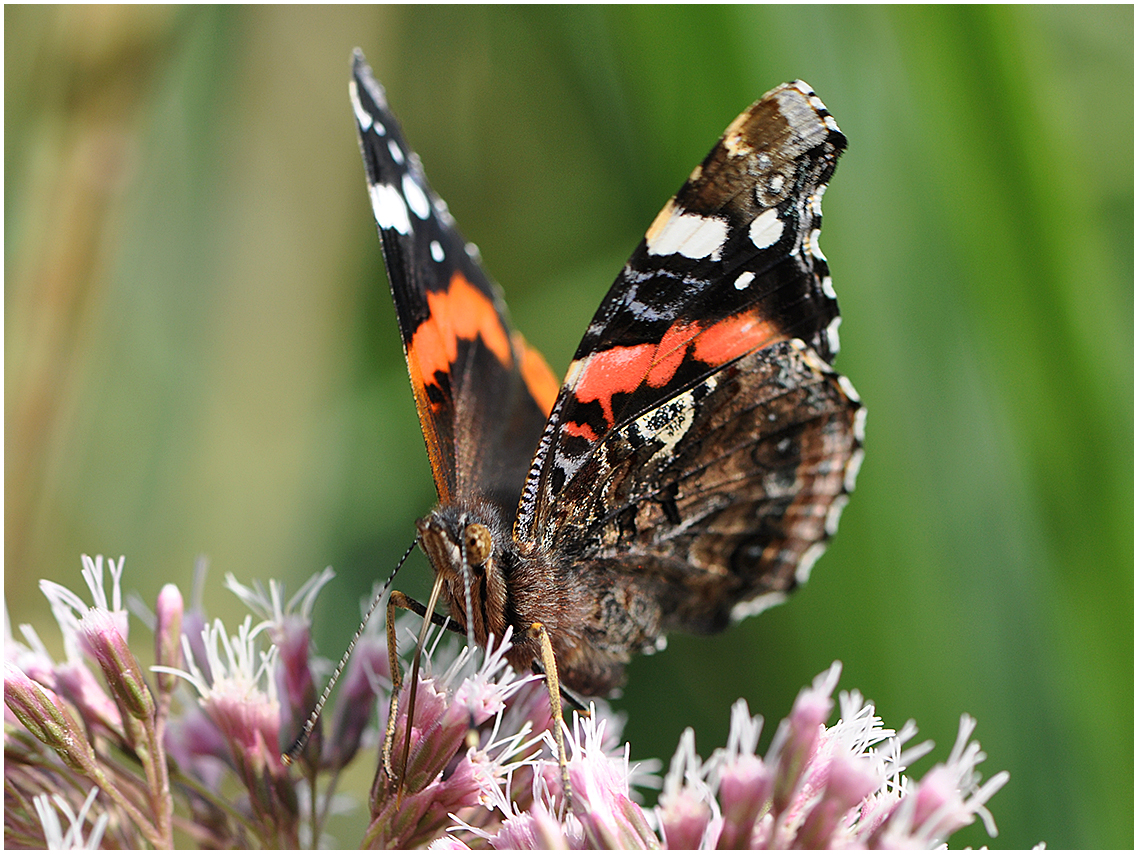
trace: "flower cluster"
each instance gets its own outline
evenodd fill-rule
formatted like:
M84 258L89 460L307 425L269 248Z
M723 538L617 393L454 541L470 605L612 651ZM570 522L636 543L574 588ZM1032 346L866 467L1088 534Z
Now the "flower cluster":
M975 722L965 716L949 758L915 781L903 776L909 764L932 749L928 743L907 747L917 728L886 729L859 693L839 694L839 722L827 728L840 669L837 663L803 690L763 756L756 754L762 723L740 700L732 709L729 742L704 762L695 752L693 731L684 732L654 809L642 807L637 789L654 766L632 766L615 717L602 704L564 728L566 756L558 757L545 681L531 674L515 674L506 661L510 633L484 650L465 649L436 635L414 694L406 683L391 727L385 719L392 663L382 631L368 630L360 640L327 714L291 767L281 756L316 701L327 663L313 656L310 632L313 603L332 572L318 574L287 602L280 584L226 584L253 612L232 634L169 585L160 593L152 616L154 665L146 673L127 643L128 618L121 599L122 561L105 562L84 557L84 575L94 606L57 584L41 583L63 632L65 661L53 661L31 626L21 626L22 642L5 625L5 843L39 847L295 847L327 845L325 820L345 799L332 797L343 770L367 745L376 767L362 842L365 847L506 848L862 848L935 847L980 815L992 836L996 830L984 803L1008 780L1003 772L982 784L976 767L985 757L971 737ZM377 749L385 731L392 749Z

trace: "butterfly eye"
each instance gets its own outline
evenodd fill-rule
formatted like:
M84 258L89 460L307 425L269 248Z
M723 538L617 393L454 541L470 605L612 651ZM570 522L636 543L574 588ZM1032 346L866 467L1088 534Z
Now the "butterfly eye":
M492 548L492 537L487 527L479 523L471 523L466 526L464 533L467 559L471 566L480 566L489 558Z

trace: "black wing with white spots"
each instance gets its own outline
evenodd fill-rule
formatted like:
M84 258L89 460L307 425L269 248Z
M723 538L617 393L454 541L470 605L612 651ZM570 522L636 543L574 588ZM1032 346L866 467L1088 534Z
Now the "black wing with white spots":
M379 231L414 394L439 496L442 501L478 494L493 501L511 517L558 385L542 358L511 327L500 288L490 280L477 261L477 250L463 239L444 203L428 185L419 157L407 146L398 122L388 108L385 94L359 51L355 51L350 91L373 211Z

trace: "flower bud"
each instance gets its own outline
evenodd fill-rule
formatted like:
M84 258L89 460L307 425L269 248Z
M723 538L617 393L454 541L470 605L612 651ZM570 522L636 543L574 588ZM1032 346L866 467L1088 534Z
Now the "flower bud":
M828 847L838 830L839 821L846 813L878 788L879 782L874 776L867 760L859 756L836 754L829 763L828 778L821 797L809 810L795 839L796 848L812 849Z
M128 646L118 627L118 622L111 613L100 608L94 608L89 610L80 623L80 629L87 647L98 663L113 695L127 713L139 721L148 721L153 718L155 710L153 698L145 682L140 665Z
M39 740L55 750L67 766L94 779L101 776L93 748L87 740L86 734L58 695L31 680L17 666L4 662L4 693L7 706L22 724Z
M785 810L800 787L803 772L815 751L825 723L833 708L832 694L840 672L840 666L835 664L825 673L817 677L811 686L802 690L796 699L789 717L781 723L771 748L771 754L778 757L773 796L773 811L778 816Z
M178 669L182 668L182 622L184 611L183 598L178 588L172 584L165 584L159 594L156 604L155 653L156 663L163 666ZM158 671L156 676L159 689L162 693L172 693L177 682L177 676L166 672Z
M765 764L759 757L752 755L741 755L726 763L720 772L719 785L719 796L724 822L717 848L734 849L750 848L751 837L760 812L769 802L773 788L773 777Z

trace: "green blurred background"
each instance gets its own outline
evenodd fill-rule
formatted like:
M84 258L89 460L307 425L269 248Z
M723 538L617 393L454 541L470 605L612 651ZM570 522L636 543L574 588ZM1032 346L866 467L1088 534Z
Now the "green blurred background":
M195 555L209 555L208 609L229 620L241 612L220 578L284 578L292 588L328 563L340 573L317 609L320 650L335 657L353 630L358 598L393 566L434 497L385 281L347 97L350 48L362 46L440 193L507 292L516 324L561 372L603 293L656 212L738 112L776 83L802 76L820 93L851 141L827 196L824 241L844 313L840 367L869 405L867 457L839 536L792 602L715 638L672 637L667 652L634 663L623 699L634 758L669 757L684 726L695 726L703 756L725 741L730 703L741 695L774 726L800 688L836 658L845 663L842 688L860 688L894 727L913 717L946 757L962 712L978 717L986 777L1008 768L1012 780L989 804L1001 831L991 842L978 824L953 838L953 845L1129 847L1133 844L1133 11L1132 7L799 7L5 8L5 15L5 591L13 618L51 631L35 580L46 576L77 587L80 553L126 554L128 584L150 601L167 579L187 586ZM427 563L416 556L399 581L413 595L426 590Z

